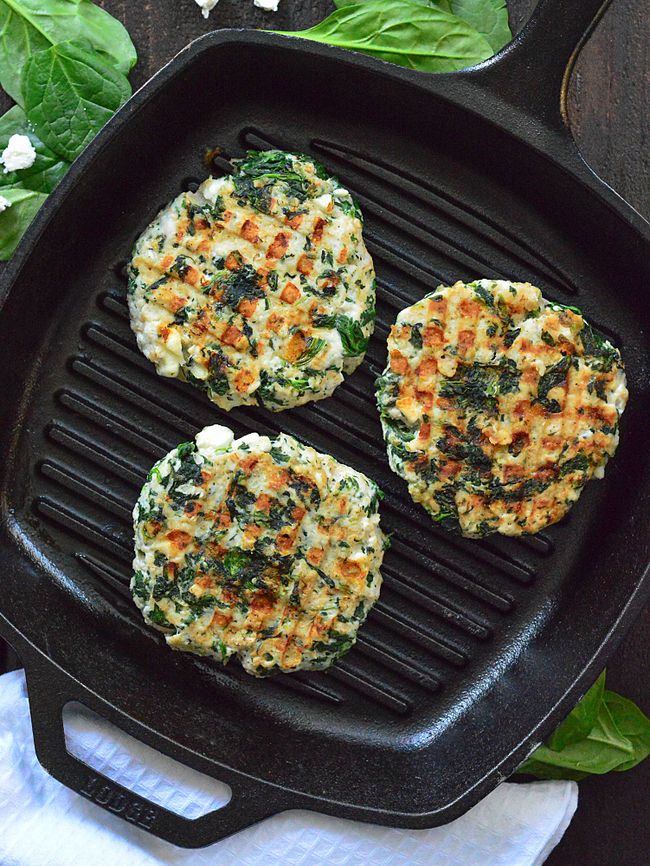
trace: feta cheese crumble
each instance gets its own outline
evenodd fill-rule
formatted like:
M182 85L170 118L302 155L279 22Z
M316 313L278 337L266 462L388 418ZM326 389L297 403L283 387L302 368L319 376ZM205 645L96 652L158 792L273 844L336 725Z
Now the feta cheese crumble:
M207 19L211 11L217 4L219 0L194 0L201 9L203 17ZM266 11L278 11L279 0L254 0L254 5L257 7Z
M195 439L198 450L202 455L213 461L218 453L230 450L234 439L233 431L228 427L220 425L212 425L204 428L196 435Z
M204 198L212 205L216 204L217 197L219 196L223 183L220 179L215 179L211 177L202 185L201 190Z
M4 196L0 194L0 213L1 213L8 209L11 205L11 201Z
M332 208L332 204L333 200L332 195L328 194L323 194L315 199L315 203L319 206L324 210L329 212Z
M15 134L10 137L7 146L0 157L0 161L4 164L4 173L28 168L32 166L36 158L36 151L28 136L21 134Z
M218 0L194 0L201 9L203 17L207 19L209 15L211 10L217 5Z

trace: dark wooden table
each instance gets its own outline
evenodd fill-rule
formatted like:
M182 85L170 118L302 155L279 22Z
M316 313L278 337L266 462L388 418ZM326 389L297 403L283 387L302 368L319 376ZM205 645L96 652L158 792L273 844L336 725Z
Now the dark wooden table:
M650 11L646 0L615 0L580 57L572 79L570 103L571 126L584 157L594 170L645 216L650 218ZM650 859L650 760L633 771L581 782L579 810L559 847L546 862L551 866L648 866ZM100 4L125 23L138 48L139 62L131 77L135 87L141 84L183 46L212 27L235 26L256 26L283 29L300 29L319 21L331 8L330 0L281 0L279 13L273 15L254 8L251 0L221 0L207 23L193 0L148 0L141 4L126 0L100 0ZM637 701L646 713L650 713L650 610L646 610L609 664L609 686ZM508 0L513 30L519 30L535 4L535 0ZM4 665L16 663L10 656L5 656ZM0 670L4 662L0 650Z

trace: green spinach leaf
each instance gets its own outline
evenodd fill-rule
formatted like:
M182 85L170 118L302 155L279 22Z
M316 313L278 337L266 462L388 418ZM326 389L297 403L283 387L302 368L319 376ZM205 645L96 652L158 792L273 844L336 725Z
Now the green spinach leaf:
M373 2L358 2L343 6L312 28L302 31L284 33L365 53L384 60L425 72L448 72L474 65L492 56L493 50L488 40L463 20L437 8L408 0L373 0Z
M497 52L513 39L509 24L506 0L451 0L451 11L456 15L464 20L472 26L487 39L494 51Z
M604 672L578 705L545 743L536 749L516 771L545 779L566 779L579 780L590 774L604 774L611 771L624 771L633 767L650 755L650 720L632 701L606 689Z
M567 717L552 734L548 741L549 747L555 751L559 751L568 746L578 742L588 736L596 723L603 697L605 682L605 670Z
M486 38L495 53L512 40L512 34L509 27L506 0L417 0L417 2L429 2L451 13L464 20Z
M15 171L0 174L3 183L7 186L15 186L40 192L49 193L54 189L68 169L70 165L54 153L41 141L30 126L23 110L18 106L14 106L0 117L0 151L4 151L7 146L10 137L15 134L28 135L36 151L36 159L31 167Z
M23 92L26 114L42 141L61 157L70 161L75 159L132 92L127 78L107 65L94 53L74 43L67 42L33 54L26 67L23 82Z
M26 64L35 52L47 49L56 44L72 40L81 40L87 43L121 73L126 74L135 64L137 57L133 44L124 26L117 20L89 0L0 0L0 85L17 103L22 104L21 76Z
M463 20L472 27L488 41L493 51L497 52L513 39L509 26L508 15L506 0L410 0L413 2L432 7L455 16ZM361 2L375 2L375 0L334 0L335 6L339 8Z
M296 360L294 363L296 367L306 367L327 345L327 341L321 338L309 337L306 348Z
M15 187L0 187L0 194L8 200L12 205L0 214L0 261L6 261L10 257L28 226L47 197L46 193Z
M366 351L368 345L369 339L364 333L360 323L343 314L338 314L335 319L336 327L341 339L343 351L345 357L355 357L361 355Z
M620 732L629 740L633 747L634 753L630 760L617 766L615 771L624 771L635 766L650 755L650 719L630 700L612 691L604 690L604 701Z
M577 780L589 774L604 774L615 769L621 764L630 763L634 756L634 749L630 741L619 732L606 704L601 703L597 721L590 733L583 739L573 743L560 750L555 750L546 745L540 746L531 756L536 767L534 774L544 778L558 778L557 772L560 768L565 771L561 778L571 778ZM519 771L524 772L534 772L524 763Z

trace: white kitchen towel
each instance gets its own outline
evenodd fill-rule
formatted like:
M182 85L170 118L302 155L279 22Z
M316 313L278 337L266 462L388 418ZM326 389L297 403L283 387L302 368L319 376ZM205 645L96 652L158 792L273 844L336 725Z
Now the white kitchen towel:
M503 784L465 815L446 826L427 830L404 830L374 826L306 811L284 812L204 849L188 851L159 840L64 787L45 773L35 757L23 671L17 671L0 676L0 865L7 866L155 866L166 864L181 866L371 866L536 866L543 863L566 829L577 807L577 784L570 782L538 782L526 784ZM180 765L137 741L78 705L65 716L68 749L97 770L130 788L136 793L189 818L195 818L227 802L226 787Z

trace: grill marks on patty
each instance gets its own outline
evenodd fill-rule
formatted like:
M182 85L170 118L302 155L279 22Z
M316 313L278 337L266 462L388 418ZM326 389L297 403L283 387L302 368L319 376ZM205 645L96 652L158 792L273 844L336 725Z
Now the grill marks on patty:
M205 390L212 401L223 408L259 403L275 412L328 396L361 361L374 324L375 293L373 264L363 242L361 217L349 193L310 159L276 151L250 155L238 164L233 175L203 183L197 192L183 193L158 215L136 244L130 269L129 308L139 347L164 376L178 376ZM297 331L314 340L308 363L300 363L284 349ZM219 361L215 377L214 351L224 353L227 363ZM347 336L350 332L359 337L351 343Z
M628 398L620 353L586 323L578 311L546 302L538 289L528 284L484 280L441 288L400 313L388 339L389 365L378 383L378 401L391 467L408 481L410 494L430 512L434 520L474 538L496 532L513 535L534 532L560 519L578 497L586 481L603 468L618 442L618 420Z
M282 434L271 444L268 439L246 443L209 461L191 442L179 447L154 468L135 511L136 551L133 597L151 623L168 632L167 641L173 648L213 655L223 661L236 654L251 674L327 667L353 644L357 630L379 593L384 540L379 528L377 487L366 477Z

